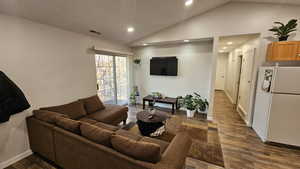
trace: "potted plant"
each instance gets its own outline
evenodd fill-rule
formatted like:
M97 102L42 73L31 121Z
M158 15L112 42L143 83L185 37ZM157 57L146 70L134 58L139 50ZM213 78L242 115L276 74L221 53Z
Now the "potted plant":
M132 61L136 64L140 64L141 63L141 59L137 58Z
M135 93L131 93L130 96L130 104L132 105L136 105L136 97Z
M193 95L187 95L184 97L180 97L180 103L182 107L186 108L187 113L187 117L189 118L194 117L194 114L196 110L197 106L197 104L196 103Z
M278 37L279 41L286 41L290 35L290 33L291 33L297 30L296 28L297 26L297 21L299 20L295 19L291 19L286 25L280 22L275 22L273 23L277 26L272 26L274 27L268 30L275 33L273 34Z
M197 111L201 112L205 112L208 108L209 107L209 103L208 103L207 99L203 99L200 94L199 94L195 92L194 94L195 96L194 100L197 106L195 107L197 107Z

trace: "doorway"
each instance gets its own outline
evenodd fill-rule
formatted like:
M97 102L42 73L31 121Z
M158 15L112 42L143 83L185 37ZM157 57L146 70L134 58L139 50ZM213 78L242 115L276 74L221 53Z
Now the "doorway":
M96 70L97 84L98 94L102 101L107 104L115 104L124 105L128 104L128 62L127 57L120 56L116 56L104 55L96 54L95 56L96 66Z
M255 65L255 59L257 55L256 49L259 48L260 34L249 34L245 35L228 36L220 37L218 51L217 65L216 69L215 90L221 90L228 98L234 106L234 108L247 123L249 118L250 120L252 105L252 94L254 90L255 82L253 75L255 71L254 67Z

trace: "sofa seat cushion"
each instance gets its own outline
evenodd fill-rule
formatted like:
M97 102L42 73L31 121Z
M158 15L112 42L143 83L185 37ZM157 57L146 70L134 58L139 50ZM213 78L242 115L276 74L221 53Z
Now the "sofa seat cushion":
M110 124L114 123L117 119L126 119L127 117L128 107L124 106L114 105L106 105L106 108L103 110L98 111L87 116L89 118L91 118L100 122L102 122Z
M111 140L112 147L116 150L135 159L148 162L155 163L159 162L161 158L161 153L160 147L158 144L147 142L142 141L138 141L119 135L112 135Z
M74 119L76 120L87 115L86 111L85 111L83 103L79 101L75 101L75 102L70 103L58 106L49 107L43 108L40 109L42 110L46 110L60 113L64 114L68 116L72 119Z
M106 146L111 147L111 137L114 133L114 132L97 126L90 124L86 123L82 123L80 126L81 135L85 137L90 140L102 145Z
M63 117L61 116L68 118L68 116L66 115L55 112L53 112L45 110L34 110L33 113L34 117L42 121L47 122L53 124L55 124L57 116L58 117Z
M80 99L79 101L83 102L85 108L88 114L90 114L98 111L101 110L105 109L105 107L101 100L99 99L98 95L96 95L86 98Z
M166 150L169 145L169 143L165 141L153 138L147 137L143 137L139 140L142 141L152 143L154 143L160 145L161 150L161 154L163 154L165 150Z
M129 138L133 140L138 141L143 138L142 137L142 136L134 134L134 133L128 131L123 129L118 129L120 130L116 131L116 134L120 135L124 137Z
M92 124L98 123L98 121L90 118L84 117L79 119L78 120L78 121L87 123Z
M102 123L103 122L98 122L93 124L93 125L100 127L107 130L114 131L114 132L118 130L119 130L120 127L108 124Z
M64 129L77 134L80 134L80 128L81 122L67 118L63 117L57 117L56 120L56 125Z

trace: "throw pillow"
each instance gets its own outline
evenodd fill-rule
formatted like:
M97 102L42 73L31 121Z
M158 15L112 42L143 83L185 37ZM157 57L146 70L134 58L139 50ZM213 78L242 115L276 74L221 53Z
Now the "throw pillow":
M42 121L49 122L47 123L55 124L57 116L58 117L63 117L68 118L68 116L63 114L58 113L45 110L34 110L33 113L34 116L38 119Z
M105 109L105 107L101 100L99 99L98 95L93 95L95 96L87 97L89 98L80 99L81 102L83 102L85 108L88 114L90 114L98 111L101 110Z
M85 137L90 140L102 145L109 146L111 146L111 141L110 143L111 137L114 133L113 131L110 131L100 127L90 124L86 123L82 123L80 127L81 133L81 135Z
M68 115L71 119L75 119L75 120L85 116L87 114L84 108L84 107L83 103L79 101L75 101L75 102L70 103L58 106L51 107L41 108L41 110L45 110L52 111Z
M80 127L81 123L78 121L70 119L63 117L57 117L55 121L56 125L64 129L72 132L78 134L80 134Z
M118 135L112 135L111 142L114 149L124 154L132 157L138 160L154 163L155 163L159 162L161 158L160 147L158 144L151 143L142 141L138 141L125 137Z

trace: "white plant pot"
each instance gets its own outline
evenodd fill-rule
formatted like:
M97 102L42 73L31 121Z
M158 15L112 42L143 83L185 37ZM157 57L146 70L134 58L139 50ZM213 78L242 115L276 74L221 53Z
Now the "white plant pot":
M187 112L187 117L190 118L194 117L195 111L196 110L186 110Z

